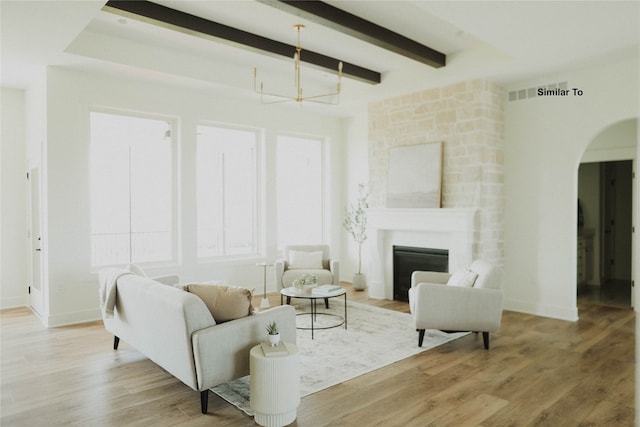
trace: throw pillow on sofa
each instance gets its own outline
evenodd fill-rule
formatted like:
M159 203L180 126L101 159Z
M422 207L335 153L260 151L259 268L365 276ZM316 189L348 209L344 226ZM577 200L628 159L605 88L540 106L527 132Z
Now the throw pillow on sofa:
M252 291L245 288L222 285L208 284L189 284L180 286L183 289L200 297L210 311L216 323L220 323L248 316L253 313L252 300Z
M466 270L464 271L458 271L453 273L449 279L447 283L448 286L469 287L473 287L478 276L478 274L470 270Z
M289 269L323 269L322 258L323 254L322 251L313 251L309 252L305 251L300 251L290 250L289 253Z

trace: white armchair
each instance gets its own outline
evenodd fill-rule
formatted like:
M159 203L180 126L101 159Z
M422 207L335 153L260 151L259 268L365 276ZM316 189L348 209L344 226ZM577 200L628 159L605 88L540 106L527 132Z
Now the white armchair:
M488 262L477 260L465 271L452 274L446 273L418 271L413 272L411 287L409 291L409 303L416 330L419 334L418 343L421 347L426 329L435 329L449 331L465 331L482 332L483 336L484 348L489 350L489 333L497 331L501 321L503 302L503 292L501 288L501 273L499 269Z
M291 286L294 280L304 274L312 274L317 277L318 285L327 284L339 285L339 261L330 258L330 249L328 245L289 245L284 247L283 258L276 260L274 267L276 283L281 289ZM328 300L325 301L328 307Z

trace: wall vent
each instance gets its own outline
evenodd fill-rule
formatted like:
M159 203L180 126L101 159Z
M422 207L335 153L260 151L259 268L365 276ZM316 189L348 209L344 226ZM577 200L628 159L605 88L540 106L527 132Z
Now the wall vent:
M532 98L538 97L538 89L542 88L543 89L553 90L556 89L568 89L568 81L563 81L565 82L550 83L546 85L542 85L534 87L525 88L508 92L508 98L509 102L522 100Z

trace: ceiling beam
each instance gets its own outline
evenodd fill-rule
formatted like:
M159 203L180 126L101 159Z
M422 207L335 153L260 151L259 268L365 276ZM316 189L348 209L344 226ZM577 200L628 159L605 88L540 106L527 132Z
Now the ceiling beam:
M133 19L135 19L192 35L209 38L239 47L272 55L286 57L290 59L295 51L295 46L283 43L186 13L148 1L108 0L103 10ZM343 76L348 77L371 84L377 84L381 82L381 73L343 61ZM337 75L339 60L311 51L305 50L301 60L304 62Z
M309 0L298 1L274 0L257 0L263 3L359 39L436 68L444 67L446 63L446 55L442 53L383 27L321 1Z

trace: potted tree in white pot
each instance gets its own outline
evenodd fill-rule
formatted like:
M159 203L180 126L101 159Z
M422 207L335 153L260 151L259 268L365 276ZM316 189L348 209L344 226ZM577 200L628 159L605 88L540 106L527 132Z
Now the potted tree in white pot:
M364 184L359 184L358 197L355 204L353 204L345 210L345 218L343 224L344 228L349 232L358 246L358 270L353 277L352 284L354 289L360 291L366 289L366 276L361 272L362 246L367 237L366 232L366 222L367 224L366 210L368 207L368 193Z

